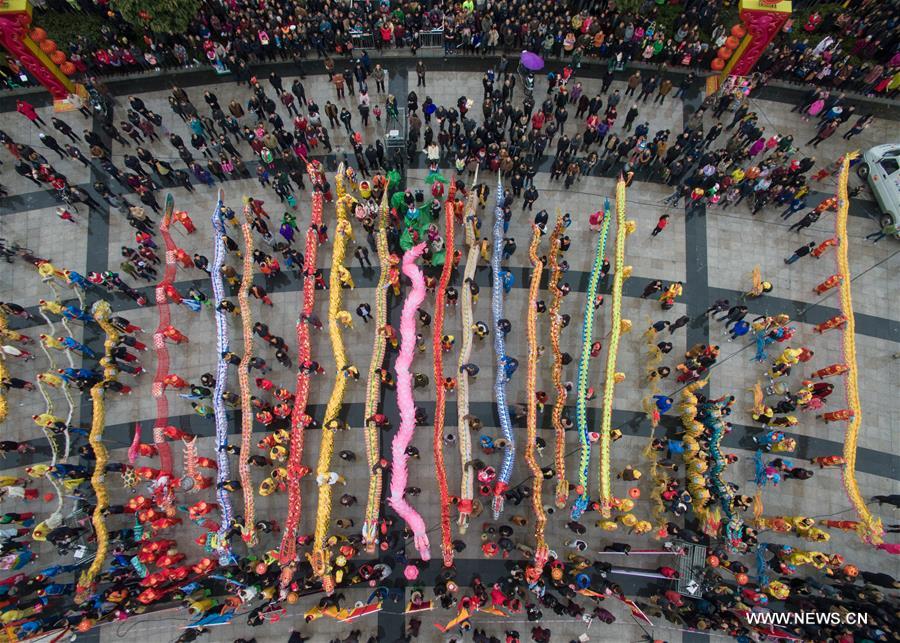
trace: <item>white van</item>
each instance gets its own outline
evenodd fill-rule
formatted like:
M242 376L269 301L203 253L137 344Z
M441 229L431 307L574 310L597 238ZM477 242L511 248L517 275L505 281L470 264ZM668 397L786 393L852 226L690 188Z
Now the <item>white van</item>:
M900 223L900 143L895 143L876 146L866 151L862 156L862 161L858 167L857 172L861 179L867 179L870 186L883 214L880 220L882 226L892 223L896 225Z

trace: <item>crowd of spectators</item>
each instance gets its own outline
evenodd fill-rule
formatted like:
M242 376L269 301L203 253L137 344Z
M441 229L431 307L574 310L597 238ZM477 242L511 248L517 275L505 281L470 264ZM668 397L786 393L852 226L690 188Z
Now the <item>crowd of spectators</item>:
M602 59L621 69L630 61L707 70L735 21L733 3L727 0L644 0L636 13L618 10L615 0L573 0L566 2L531 0L414 2L365 0L342 3L245 0L205 0L185 33L169 34L135 29L104 2L49 0L50 7L58 11L80 11L104 16L99 38L80 37L62 45L79 72L101 75L204 64L214 59L232 71L255 62L346 56L363 44L380 51L394 49L416 53L421 46L443 45L445 55L488 55L529 50L550 59L563 59L577 69L582 61ZM841 8L827 2L820 13L804 11L788 23L761 60L757 69L777 78L893 97L900 86L900 37L900 4L861 0ZM3 82L8 86L21 83L15 61L9 61Z

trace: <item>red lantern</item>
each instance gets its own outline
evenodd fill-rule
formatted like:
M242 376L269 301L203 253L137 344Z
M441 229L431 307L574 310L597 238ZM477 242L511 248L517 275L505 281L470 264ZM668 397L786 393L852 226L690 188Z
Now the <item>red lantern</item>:
M628 492L629 496L633 499L637 499L640 498L641 492L639 488L637 487L631 487Z
M43 28L37 27L31 31L30 36L33 41L37 43L41 42L47 38L47 33Z
M731 35L741 40L746 34L746 30L742 24L739 23L734 25L731 29Z
M54 64L59 65L66 61L66 57L65 53L59 50L56 50L50 54L50 59Z
M46 40L41 41L39 46L42 51L46 54L50 54L57 49L57 45L54 41L49 39L44 39Z
M70 76L76 73L77 69L73 63L69 61L65 61L60 65L60 69L65 75Z
M749 578L747 574L743 573L740 573L735 576L735 579L738 585L744 585L749 582Z
M720 562L720 559L715 555L709 555L707 558L707 562L709 566L714 568L719 566Z
M733 50L730 48L724 46L719 48L717 53L719 58L723 60L728 60L731 56L733 54Z
M729 36L725 42L725 46L733 50L737 49L740 44L740 39L734 36Z
M717 71L722 71L725 66L725 61L718 57L712 60L711 65L712 70Z

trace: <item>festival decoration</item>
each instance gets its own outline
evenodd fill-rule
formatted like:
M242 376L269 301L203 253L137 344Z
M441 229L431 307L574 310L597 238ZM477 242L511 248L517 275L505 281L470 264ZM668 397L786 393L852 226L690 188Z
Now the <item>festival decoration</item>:
M353 199L346 194L343 183L344 165L340 164L335 180L337 200L335 235L329 284L329 304L328 325L335 369L333 389L325 410L322 428L322 435L316 472L319 492L312 554L308 555L314 574L322 581L324 591L329 594L333 593L334 583L331 568L331 554L326 543L330 523L332 503L331 463L337 426L345 392L347 379L342 370L348 364L344 347L339 315L342 310L343 291L340 276L344 263L347 244L352 232L347 210Z
M462 287L461 292L461 345L458 363L457 409L461 474L458 526L461 534L466 532L473 509L474 489L474 468L466 465L472 460L471 437L471 429L469 419L469 375L462 367L470 361L473 336L473 298L469 287ZM464 228L465 240L468 250L463 276L463 283L474 279L480 254L479 250L475 216L476 196L474 188L468 193L464 212Z
M56 376L57 370L56 361L50 348L61 348L58 343L56 329L48 313L59 315L67 337L75 337L68 322L69 314L60 302L61 296L56 280L61 274L50 262L44 262L37 267L42 280L50 289L54 298L50 300L40 300L38 308L39 313L48 325L48 333L41 335L40 346L48 360L50 369L37 377L38 388L45 402L46 412L52 416L54 407L48 388L56 388L61 389L66 399L69 409L65 423L66 427L63 432L64 442L61 448L56 435L45 427L42 427L51 447L52 465L59 461L66 462L70 454L71 436L69 430L74 414L75 403L67 383ZM79 300L78 314L83 315L84 300L80 290L75 290ZM70 368L74 368L75 364L71 351L63 350Z
M63 432L64 440L61 450L56 434L45 426L41 426L51 448L51 467L60 462L66 463L70 453L71 437L69 428L74 416L75 402L67 382L57 376L57 364L46 340L52 341L57 335L55 326L48 314L52 310L60 315L61 322L68 337L75 337L68 322L68 315L60 303L61 295L56 281L57 273L52 264L46 263L39 266L38 270L42 280L51 290L54 299L49 301L41 300L38 310L48 327L48 334L41 336L40 346L48 360L49 370L37 376L37 386L45 402L45 413L52 416L55 408L48 388L60 388L68 404L68 411ZM45 477L53 487L57 501L55 510L50 516L35 527L32 533L46 533L62 524L64 499L66 495L59 480L53 475ZM84 299L80 289L75 288L79 303L78 314L84 314ZM64 351L70 369L75 367L72 351ZM0 323L0 328L6 330L5 316ZM0 371L5 368L0 364ZM0 373L5 378L6 373Z
M462 301L460 307L462 343L459 352L459 359L457 371L459 379L456 396L456 412L459 431L459 457L461 469L458 510L459 516L457 523L461 534L466 533L472 513L475 493L475 474L472 467L466 466L472 459L472 442L471 427L469 423L469 375L462 367L469 363L472 353L472 290L464 287L460 294ZM479 252L475 213L476 195L474 190L470 190L466 198L463 225L465 231L466 245L469 249L463 274L463 283L475 278L475 271L478 267Z
M317 605L306 612L304 619L307 623L323 617L328 617L340 622L347 623L352 622L364 616L375 614L382 610L382 601L377 601L365 605L358 603L352 609L344 608L343 609L334 604L323 607Z
M683 439L687 489L690 494L694 511L707 533L714 535L718 532L721 523L718 512L709 510L710 487L713 491L726 520L724 534L727 546L734 551L739 542L743 521L733 505L734 496L729 485L723 479L722 474L726 466L726 461L720 450L720 444L726 431L725 423L722 418L724 406L723 402L710 401L701 403L694 392L706 386L707 379L689 383L682 391L680 407L681 418L685 431ZM709 458L701 449L699 441L709 431Z
M310 317L313 313L315 304L315 279L319 239L318 229L321 224L324 198L320 176L312 162L306 162L306 171L313 185L319 187L313 189L311 219L306 235L303 274L303 299L299 318L296 327L298 369L296 377L291 418L290 447L287 471L288 507L278 559L284 567L281 577L281 585L283 589L288 586L293 576L297 557L296 553L297 535L302 510L301 479L305 471L302 461L306 425L310 422L306 412L311 373L302 367L310 360Z
M230 496L224 485L231 477L230 464L227 451L228 441L227 417L223 396L227 382L227 363L224 357L229 350L229 333L226 312L219 304L225 299L222 275L222 269L225 260L224 227L224 192L219 190L217 203L211 219L214 235L214 251L210 274L216 322L216 372L212 403L215 423L215 438L217 470L216 496L220 511L221 517L218 533L207 541L211 548L218 551L220 561L224 563L232 559L231 547L227 537L233 518L233 512Z
M698 400L694 392L706 386L707 380L700 380L689 384L682 390L679 408L682 424L685 430L683 439L684 445L684 451L683 455L686 468L686 487L690 494L694 511L700 516L705 513L705 502L709 496L704 475L707 468L706 460L701 454L698 439L703 435L703 425L696 421Z
M385 185L376 225L375 240L380 270L377 284L374 295L375 299L373 351L368 373L364 419L367 460L370 474L367 503L362 530L363 541L368 551L374 551L380 513L384 470L378 465L380 457L380 430L377 424L371 419L377 411L381 396L381 378L378 372L384 365L387 340L382 330L387 322L387 300L388 276L392 269L387 239L388 203L388 189Z
M859 397L858 382L858 368L855 343L855 321L851 293L851 275L848 256L850 242L847 233L847 221L849 210L848 186L850 162L858 156L858 152L845 154L838 179L838 207L835 222L835 235L838 240L835 257L838 270L840 306L841 313L845 320L842 330L842 355L847 368L845 374L845 387L847 407L851 413L846 429L843 452L845 463L842 470L844 487L861 523L858 533L864 541L876 546L881 543L884 530L880 519L873 516L859 490L855 474L858 437L862 422L862 409Z
M91 387L90 394L93 407L93 412L88 440L95 456L94 470L90 480L96 499L92 520L97 547L94 558L90 565L80 576L76 590L76 603L84 603L93 591L95 580L105 563L109 548L109 536L104 515L109 505L109 497L105 482L106 466L108 462L108 452L103 439L105 424L105 406L104 395L106 382L115 379L117 371L112 353L118 342L119 334L109 321L111 310L108 302L102 299L93 305L91 314L105 334L104 347L104 358L100 361L103 368L103 378Z
M153 345L156 353L157 365L156 372L151 389L151 395L156 399L156 416L153 428L153 439L160 462L160 468L168 478L172 476L172 459L171 450L166 438L164 430L168 423L169 408L164 379L169 375L169 358L168 349L163 332L171 323L171 318L167 290L173 287L177 269L175 256L176 246L170 232L170 228L174 206L174 197L167 193L163 217L160 222L160 230L165 249L165 266L162 278L156 287L154 292L159 322L153 337ZM168 499L170 494L165 494ZM165 504L171 505L171 501Z
M185 478L192 480L195 485L190 487L192 491L199 491L204 481L199 469L199 459L196 436L191 436L182 438L184 447L183 452ZM140 424L136 425L136 436L139 436Z
M244 526L242 530L242 538L250 545L256 544L254 493L253 483L248 459L251 455L254 411L251 401L249 378L249 365L253 355L253 340L252 335L253 321L248 299L249 291L253 283L253 257L254 243L250 225L250 210L249 201L245 196L243 216L240 225L244 245L242 267L242 278L238 293L238 300L242 326L243 352L238 368L238 376L241 404L241 438L239 471L244 501Z
M66 382L56 375L56 363L45 341L41 341L40 345L49 362L50 368L47 372L38 375L37 386L45 402L45 414L53 417L54 407L47 387L62 389L69 404L70 409L64 432L66 437L66 448L62 462L68 457L69 428L74 410L73 401ZM50 516L36 525L32 531L32 537L36 540L46 539L45 534L60 525L63 519L62 515L64 494L62 486L55 476L45 476L54 489L54 494L47 494L57 498L56 508ZM51 451L51 459L50 466L55 466L60 460L60 447L56 437L49 427L43 424L39 425L48 441ZM9 329L5 313L0 309L0 337L8 338L14 341L20 341L25 337ZM0 387L0 425L8 418L8 402L6 398L6 387ZM55 297L52 303L58 305L59 294L53 281L54 270L40 272L43 281L50 285ZM56 337L55 326L47 314L47 302L42 301L39 311L49 327L49 337ZM0 349L0 382L11 376L5 360L5 352ZM66 351L70 366L74 364L70 352ZM50 503L51 498L45 500ZM72 336L70 331L67 336Z
M800 538L813 542L827 542L830 538L830 534L820 529L815 527L816 521L812 518L800 515L796 516L760 516L755 521L756 528L761 529L766 529L781 533L791 533Z
M456 616L449 621L444 626L438 623L434 623L435 626L442 634L457 628L461 631L467 631L471 626L470 618L478 613L485 613L494 616L504 617L509 618L508 613L491 605L473 602L467 606L460 607Z
M721 452L721 442L726 432L726 426L721 414L721 405L709 402L701 405L701 409L706 409L704 424L707 428L711 428L709 444L709 453L711 457L709 478L718 498L721 509L726 519L725 528L725 534L729 547L734 551L740 540L743 521L733 505L734 495L730 487L724 480L722 475L726 467L726 461Z
M8 416L8 405L5 387L0 387L0 423L4 422ZM9 377L9 371L6 365L5 357L3 351L0 351L0 381ZM6 331L7 326L7 321L4 313L0 310L0 330Z
M424 300L426 290L422 271L415 263L425 250L427 244L421 243L406 251L403 257L402 272L412 281L412 287L403 304L400 327L401 336L400 351L395 363L397 398L400 415L400 423L391 448L393 464L390 485L389 504L404 521L413 535L414 544L423 560L430 560L429 544L425 523L421 516L404 497L408 479L408 457L406 450L412 439L416 425L412 383L411 366L415 349L416 324L415 319L416 312Z
M436 294L434 311L432 344L435 393L435 407L433 441L433 450L440 501L441 545L444 567L451 567L453 563L453 551L450 521L450 504L445 463L443 453L443 441L446 399L446 390L443 369L443 349L442 345L445 302L445 295L453 271L454 239L454 200L456 188L454 183L449 191L445 206L445 257Z
M536 381L539 356L537 334L537 301L543 269L543 263L538 255L538 248L541 242L542 230L534 224L532 238L529 248L529 257L533 268L530 280L527 319L528 358L526 382L527 416L526 420L527 434L525 449L525 459L532 475L532 489L531 500L535 523L535 545L533 566L528 572L534 582L541 577L549 552L544 533L546 522L546 515L543 508L542 495L543 472L535 456L537 433L537 410Z
M557 210L556 222L549 238L550 249L548 259L551 271L548 286L551 296L549 310L551 347L553 362L551 372L551 376L556 392L556 398L552 411L551 420L555 435L555 471L557 479L557 485L555 493L555 501L558 508L564 508L569 492L569 484L566 477L565 452L565 428L562 421L563 413L568 394L562 379L562 353L560 347L560 335L562 328L562 317L559 313L563 294L559 287L562 271L559 259L560 248L560 238L565 227L564 220Z
M609 200L605 200L600 231L597 243L586 295L587 301L584 312L582 330L582 348L579 362L576 397L576 422L580 443L580 455L577 492L578 496L572 506L571 515L573 520L578 520L587 509L589 498L588 492L591 443L587 421L587 405L589 374L593 336L593 323L598 287L601 275L611 218Z
M602 422L599 441L600 452L599 497L603 517L608 517L611 505L610 482L610 457L612 408L615 386L617 380L616 363L619 340L622 332L631 326L629 321L621 319L622 291L624 282L631 270L624 265L625 243L627 237L635 228L634 222L626 222L625 215L626 200L625 195L626 188L624 179L620 176L616 188L616 220L617 224L612 293L611 322L611 330L607 353L606 374L602 412Z
M50 57L57 48L56 43L48 39L46 31L40 28L28 29L32 22L33 7L29 0L5 0L0 6L0 45L28 71L30 75L44 86L50 93L55 101L65 102L69 95L85 89L75 85Z
M791 16L791 2L787 0L776 1L768 0L740 0L739 13L743 25L740 29L732 28L731 35L726 41L724 49L728 50L727 56L720 56L715 60L722 60L720 80L728 76L744 77L750 75L757 62L770 43L774 39ZM740 38L740 43L734 42ZM723 64L727 59L728 65Z
M493 229L493 252L491 260L492 276L492 314L494 337L493 342L496 360L496 376L494 388L495 401L500 423L501 434L505 442L501 467L494 486L492 507L494 519L498 519L504 507L504 494L508 488L515 461L515 442L506 395L506 385L511 375L510 362L505 350L505 334L499 327L499 321L503 319L504 271L501 266L504 238L504 223L502 205L505 197L502 182L498 176L497 199Z

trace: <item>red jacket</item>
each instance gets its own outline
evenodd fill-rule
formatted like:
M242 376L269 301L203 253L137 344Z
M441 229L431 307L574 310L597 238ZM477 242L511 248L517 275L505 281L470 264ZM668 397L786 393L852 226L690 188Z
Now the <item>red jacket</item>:
M34 106L29 103L25 101L19 100L17 103L17 111L22 114L27 118L32 121L36 120L37 116Z

